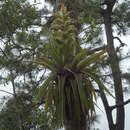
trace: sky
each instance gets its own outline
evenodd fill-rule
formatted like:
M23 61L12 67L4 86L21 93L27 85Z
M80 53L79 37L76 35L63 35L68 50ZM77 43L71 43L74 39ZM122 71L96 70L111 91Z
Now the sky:
M103 106L102 102L100 98L99 97L97 103L100 108L101 109L96 108L97 115L99 115L99 123L95 123L94 127L97 128L99 128L99 130L109 130L108 127L107 121ZM126 115L125 122L125 130L130 130L130 122L129 124L130 118L130 104L126 105L125 108ZM130 35L126 35L128 36L122 36L120 37L123 42L124 43L128 45L123 48L123 52L126 53L130 50ZM125 70L123 71L127 72L127 70L130 66L130 59L128 60L124 60L123 63L122 61L120 65L122 70ZM5 90L11 92L12 92L12 86L10 85L5 85L7 86L1 85L0 86L0 90ZM38 6L37 7L40 9L44 7L45 6L45 2L44 4L43 0L37 0L37 3L40 3L36 5ZM111 105L114 104L114 100L113 98L108 96L109 102ZM7 95L5 96L10 96L10 95L0 91L0 100L3 96ZM128 94L125 94L125 99L126 99L130 98L130 94L126 93ZM115 41L115 46L118 46L119 44L119 42L117 41ZM35 3L34 2L34 0L30 0L28 1L32 3L33 4L37 4ZM115 115L115 111L114 110L113 115L114 115ZM49 7L51 6L46 6ZM47 3L46 5L48 5ZM114 116L112 116L114 117L116 116Z

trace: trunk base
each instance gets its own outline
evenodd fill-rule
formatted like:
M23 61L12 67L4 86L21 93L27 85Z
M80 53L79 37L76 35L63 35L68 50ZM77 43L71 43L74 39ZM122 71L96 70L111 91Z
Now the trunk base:
M74 120L66 121L65 124L65 130L86 130L87 122L85 117L83 118L79 121L78 120Z

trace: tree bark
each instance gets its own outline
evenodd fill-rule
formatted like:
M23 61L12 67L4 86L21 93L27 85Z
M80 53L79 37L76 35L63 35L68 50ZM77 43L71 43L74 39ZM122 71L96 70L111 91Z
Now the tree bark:
M18 107L18 103L17 105L18 101L16 91L14 80L14 76L13 75L12 70L10 70L11 77L11 81L13 88L13 93L15 106L16 111L18 119L18 122L19 130L24 130L23 125L22 127L22 122L21 118Z
M109 106L107 98L103 90L100 90L100 95L105 109L108 122L109 128L111 130L115 130L115 125L113 121L112 112L110 109L110 106Z
M107 41L108 47L108 53L109 55L111 68L113 77L115 93L116 100L116 104L119 104L124 101L123 96L122 84L121 75L119 64L118 56L117 56L114 46L113 34L112 29L112 25L111 20L112 10L114 5L111 5L114 3L110 3L112 4L107 5L107 9L104 10L103 15L105 27ZM125 117L124 110L124 106L120 106L122 107L117 108L116 119L116 129L112 129L115 130L124 130L124 123Z
M73 120L69 120L65 122L65 130L87 130L87 126L86 128L87 124L86 121L87 123L86 118L87 117L81 117L81 120L80 121L76 120L73 118Z

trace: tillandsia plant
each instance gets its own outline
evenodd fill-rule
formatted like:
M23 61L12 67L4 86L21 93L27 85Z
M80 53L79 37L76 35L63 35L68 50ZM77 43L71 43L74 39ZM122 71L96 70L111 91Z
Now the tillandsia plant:
M52 109L57 126L58 126L64 125L65 122L69 120L69 121L73 120L80 121L83 116L84 116L86 120L86 116L91 115L94 111L94 102L96 99L96 95L92 80L96 82L100 90L104 90L108 92L109 94L109 92L100 80L94 68L96 68L96 64L102 61L106 55L106 51L105 50L89 55L87 50L84 49L80 47L79 41L77 37L77 29L76 29L73 21L70 17L69 14L63 4L61 8L61 9L56 15L56 17L51 26L51 32L50 41L48 44L48 54L45 56L37 56L37 57L34 62L46 68L50 71L50 73L47 79L46 79L41 87L37 96L37 100L38 102L42 100L44 96L45 98L45 106L46 110L51 109Z

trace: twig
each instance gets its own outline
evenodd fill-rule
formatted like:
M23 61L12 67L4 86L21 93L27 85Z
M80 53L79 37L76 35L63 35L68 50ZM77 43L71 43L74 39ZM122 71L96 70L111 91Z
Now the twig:
M124 102L111 106L110 105L110 109L111 111L119 107L121 107L127 105L129 102L130 104L130 99L129 99Z
M121 44L121 47L123 47L128 44L123 43L119 37L113 37L113 39L117 39Z
M15 95L12 93L4 90L0 90L2 92L4 92L10 94L11 95Z
M104 46L99 47L91 50L88 52L89 55L94 53L95 52L103 50L107 48L108 47L104 45Z

